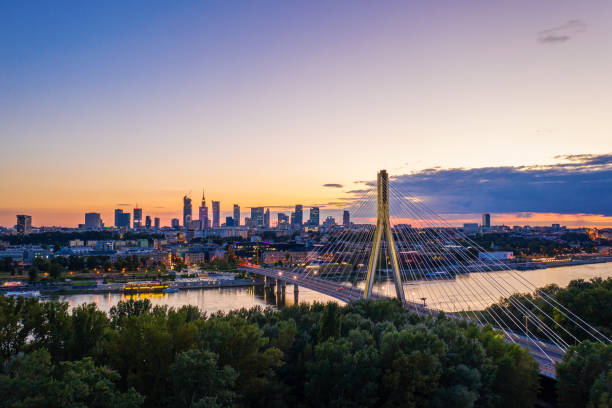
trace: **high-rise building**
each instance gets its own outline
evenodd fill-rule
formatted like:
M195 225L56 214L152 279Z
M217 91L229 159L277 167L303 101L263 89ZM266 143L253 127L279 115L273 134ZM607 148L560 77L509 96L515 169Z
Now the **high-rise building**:
M155 229L159 229L160 227L160 219L159 217L155 217L154 220L154 227Z
M269 208L265 211L263 219L263 227L267 229L271 228L270 227L270 212Z
M320 223L320 211L319 207L311 207L309 217L309 222L308 222L311 227L318 227Z
M213 222L213 228L219 228L220 226L220 202L218 201L212 201Z
M234 226L239 227L241 218L240 217L240 206L236 204L234 204L233 209L233 220Z
M85 227L87 228L98 229L103 227L103 223L102 222L100 213L86 213L85 216Z
M192 218L192 203L191 198L185 195L183 198L183 226L184 228L188 228L191 222Z
M303 224L303 205L296 205L295 207L295 211L292 220L292 227L297 227L301 228Z
M202 230L203 229L208 229L209 225L208 214L208 208L206 205L205 197L204 194L204 190L203 192L201 204L199 208L199 218Z
M225 222L226 227L233 227L235 226L234 219L232 217L228 216L227 218L226 216L226 224Z
M277 216L277 228L282 229L288 229L289 225L289 218L286 214L282 213L278 213Z
M264 226L264 207L252 207L251 210L251 221L255 227L259 228L263 228Z
M485 228L490 228L491 225L490 220L490 214L486 213L485 213L483 214L482 215L482 227Z
M28 215L18 215L16 216L17 222L16 226L17 228L17 232L18 232L24 235L30 234L32 231L32 217Z
M343 215L343 226L347 227L350 226L350 214L348 210L344 210Z
M180 227L179 223L179 219L177 218L172 218L171 223L171 227L174 229L179 229Z
M152 225L151 218L148 214L145 219L145 228L150 230Z
M140 229L142 225L142 209L140 208L134 208L133 211L133 228L136 229Z
M130 228L131 222L130 223L131 218L131 214L125 212L124 213L122 209L116 209L115 212L115 227L119 228L124 227Z

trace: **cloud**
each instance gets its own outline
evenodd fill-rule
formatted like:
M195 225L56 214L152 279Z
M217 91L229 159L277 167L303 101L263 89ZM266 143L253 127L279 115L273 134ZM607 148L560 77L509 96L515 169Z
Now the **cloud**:
M580 20L571 20L559 26L541 31L537 34L537 40L542 43L549 44L557 44L566 42L576 35L585 31L587 26L586 24Z
M116 206L120 206L125 207L132 205L128 203L117 203Z
M328 184L323 184L323 187L336 188L343 188L343 186L342 184L332 183L326 183Z
M600 155L569 155L556 157L559 163L550 165L490 167L480 168L430 168L403 175L391 177L391 188L403 196L411 195L420 199L439 213L478 213L482 212L501 213L534 213L551 212L565 214L585 213L612 216L612 154ZM373 180L369 185L376 185Z

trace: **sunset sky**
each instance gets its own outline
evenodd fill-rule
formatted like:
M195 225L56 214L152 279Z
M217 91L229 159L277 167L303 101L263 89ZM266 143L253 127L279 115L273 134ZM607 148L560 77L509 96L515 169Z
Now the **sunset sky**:
M257 2L80 1L1 2L0 14L0 226L13 226L18 212L33 215L33 225L78 225L86 212L101 212L106 225L113 224L113 208L143 207L145 215L161 216L163 226L181 213L182 195L191 192L195 212L204 187L208 201L221 200L222 211L230 211L233 203L241 204L245 216L249 206L327 205L321 215L337 214L346 198L357 197L382 167L388 170L400 191L417 196L454 223L478 222L480 212L492 212L494 223L612 226L612 2L607 0L475 1L371 1L297 2L284 0Z

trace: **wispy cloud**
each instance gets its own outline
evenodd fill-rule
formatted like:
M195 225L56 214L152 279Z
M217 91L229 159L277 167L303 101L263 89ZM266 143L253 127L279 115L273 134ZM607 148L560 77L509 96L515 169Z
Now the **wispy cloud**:
M541 31L537 35L537 40L542 43L549 44L557 44L566 42L576 35L585 31L587 26L583 21L575 19L577 20L571 20L557 27L555 27Z
M132 204L126 203L117 203L116 206L125 207L129 206Z
M343 186L342 184L332 183L326 183L328 184L323 184L323 187L336 188L343 188Z

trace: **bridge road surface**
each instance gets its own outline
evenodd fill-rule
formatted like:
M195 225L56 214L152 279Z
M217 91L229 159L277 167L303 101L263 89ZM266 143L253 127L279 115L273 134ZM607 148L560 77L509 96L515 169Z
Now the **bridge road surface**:
M252 266L240 268L241 270L252 273L279 280L291 284L295 284L302 287L322 293L346 303L363 298L363 290L353 287L344 286L337 283L287 270L282 270ZM554 345L550 344L516 333L494 327L496 329L504 333L506 341L513 342L526 349L530 352L539 364L541 374L555 379L555 364L563 359L564 350ZM411 302L406 302L406 307L417 311L424 314L438 313L437 310L427 308L422 305ZM465 317L451 313L446 313L446 315L452 318L465 319ZM372 298L383 298L378 294L372 294Z

